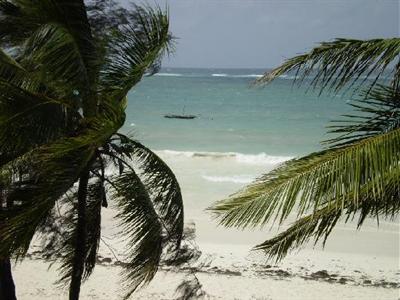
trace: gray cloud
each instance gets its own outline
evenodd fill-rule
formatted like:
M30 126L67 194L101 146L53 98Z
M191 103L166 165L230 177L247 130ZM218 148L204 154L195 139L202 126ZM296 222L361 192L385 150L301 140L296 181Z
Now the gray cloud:
M169 0L168 2L171 18L171 31L179 38L176 52L173 57L165 60L164 66L175 67L208 67L235 68L256 67L265 68L275 66L286 58L307 50L317 43L339 37L366 39L373 38L399 36L399 2L395 0L285 0ZM163 5L167 2L159 0L159 4Z

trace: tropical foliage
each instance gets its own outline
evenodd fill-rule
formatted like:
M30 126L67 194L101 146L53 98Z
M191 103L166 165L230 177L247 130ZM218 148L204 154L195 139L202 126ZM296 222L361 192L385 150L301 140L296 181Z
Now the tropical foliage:
M93 1L86 7L83 1L58 1L0 0L0 128L0 183L1 187L0 236L0 257L21 259L25 257L34 237L39 235L44 238L43 251L46 257L61 259L61 282L70 283L70 299L78 299L82 280L88 278L95 266L101 235L101 210L111 204L118 210L117 216L127 243L125 282L127 286L127 298L137 287L153 279L164 247L179 247L183 229L183 211L182 198L178 182L170 169L157 155L137 141L118 132L124 123L127 94L145 75L152 74L159 65L160 58L171 50L173 39L169 31L169 15L158 7L136 6L130 11L120 8L112 1ZM110 168L119 172L106 172Z
M328 87L338 92L342 88L356 90L360 95L351 105L358 112L347 116L330 127L330 131L337 135L324 143L324 150L285 162L277 168L230 197L217 203L211 209L223 226L241 228L261 226L273 220L281 224L291 216L295 216L295 222L275 237L257 245L254 249L263 250L270 257L280 260L292 249L303 245L310 240L318 241L323 238L323 245L339 220L343 219L347 221L357 218L357 227L361 226L367 217L384 218L392 219L399 215L400 207L400 38L361 41L341 39L322 44L308 53L289 59L281 66L267 73L258 80L259 84L267 83L285 73L291 72L296 75L295 80L300 83L305 83L321 91Z

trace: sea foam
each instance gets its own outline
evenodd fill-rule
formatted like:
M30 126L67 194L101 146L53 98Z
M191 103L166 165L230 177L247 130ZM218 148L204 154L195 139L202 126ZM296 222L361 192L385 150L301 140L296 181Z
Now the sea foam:
M277 156L269 155L263 152L258 154L246 154L234 152L207 152L185 151L165 150L155 151L161 155L161 156L172 157L201 158L218 159L231 159L238 163L248 164L253 165L273 165L281 163L288 160L293 157L287 156Z
M183 74L175 73L157 73L153 75L157 76L161 76L174 77L179 77L183 76Z

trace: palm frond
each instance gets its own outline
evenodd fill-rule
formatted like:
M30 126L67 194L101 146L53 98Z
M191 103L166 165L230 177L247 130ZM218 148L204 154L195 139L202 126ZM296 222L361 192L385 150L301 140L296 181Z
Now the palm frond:
M58 80L84 95L95 90L96 79L99 69L99 64L96 53L96 46L92 36L83 1L53 1L49 0L32 2L28 0L20 0L10 1L2 0L0 4L0 43L12 45L14 50L21 59L28 60L25 64L30 64L30 68L35 68L44 75L53 80Z
M85 64L84 58L74 37L67 28L56 23L48 23L40 26L26 41L22 54L23 60L32 66L39 66L37 72L40 72L44 78L43 81L46 82L59 81L61 85L69 87L69 91L82 91L89 88L89 82L87 66Z
M26 70L9 55L0 48L0 78L3 80L9 80L10 76L12 78L16 76L16 74L21 73L26 73Z
M362 225L367 216L373 217L382 215L388 218L394 218L400 211L400 202L396 200L400 198L400 169L397 165L396 170L392 170L384 175L384 179L385 185L379 195L375 195L374 190L374 184L369 182L363 186L361 194L360 206L355 205L350 201L346 201L344 204L337 200L333 203L330 203L320 208L308 215L301 218L295 222L287 229L275 237L255 247L255 250L263 250L270 258L274 258L278 261L285 257L290 250L301 247L312 238L316 244L322 237L324 245L333 228L342 216L347 215L346 222L358 213L358 228ZM350 199L352 197L346 197L346 199Z
M4 82L0 80L0 153L3 158L18 156L42 144L53 141L61 136L71 130L71 122L80 118L78 114L72 110L68 100L56 100L43 95L31 92L8 82Z
M91 275L95 266L97 259L97 254L99 246L101 235L101 210L102 206L105 196L105 191L104 184L101 180L97 179L94 183L89 185L88 191L87 206L87 244L86 249L87 255L86 255L83 278L86 279Z
M0 169L0 177L2 185L8 190L6 197L21 205L15 205L15 209L6 212L0 219L7 218L7 226L0 227L0 237L2 241L0 248L0 254L7 254L24 255L35 232L39 225L43 223L53 208L55 202L70 189L80 176L83 169L87 167L88 162L95 156L95 151L109 139L121 126L123 122L118 105L108 107L99 119L91 119L86 129L75 137L67 138L62 138L52 143L37 148L22 156L11 161ZM14 181L14 178L22 178Z
M258 245L253 249L258 250L263 250L268 256L268 258L275 258L277 262L283 259L287 255L290 250L300 247L312 238L317 242L319 236L324 235L328 236L331 231L336 224L340 217L342 212L338 207L328 205L316 211L311 214L301 218L294 223L287 229L273 238Z
M267 83L288 72L295 72L297 80L301 82L308 78L312 79L310 85L314 87L321 86L321 92L325 87L330 87L336 91L343 88L347 83L360 85L364 83L370 75L373 77L373 82L369 84L371 89L375 85L385 70L392 68L392 65L398 61L400 53L400 38L392 38L388 39L359 40L349 39L337 39L331 42L324 42L307 53L289 59L279 67L265 74L256 81L260 84ZM400 68L395 68L393 76L393 84L399 81L400 77ZM363 75L367 76L363 80L359 80Z
M182 238L184 222L183 201L180 186L172 170L167 166L165 162L152 151L140 143L131 139L125 135L117 134L119 144L113 143L109 144L111 148L109 151L122 159L125 157L134 159L134 166L139 166L145 187L149 190L151 199L159 216L167 232L168 241L172 242L178 248ZM115 163L124 170L124 165L119 160Z
M37 229L46 219L50 212L53 208L55 203L76 181L81 171L86 165L93 154L91 147L70 147L76 143L69 140L64 140L32 151L29 156L27 154L23 159L15 160L3 167L1 171L3 185L6 189L6 195L7 199L15 204L13 209L9 210L0 218L7 220L6 224L0 230L0 237L2 242L0 246L0 251L1 255L6 255L24 256ZM16 168L18 170L26 170L22 175L20 180L9 182L9 178L19 174L15 172Z
M114 179L112 186L114 190L113 200L115 201L119 211L117 215L122 229L121 232L127 239L127 258L129 261L125 270L124 283L129 290L126 294L125 300L140 286L150 281L154 276L157 270L162 250L162 227L148 194L142 182L132 169L123 173Z
M398 172L400 157L400 129L396 129L387 133L371 137L346 146L318 152L299 159L295 159L288 162L262 177L239 193L232 195L229 199L218 202L211 209L218 217L222 225L226 226L245 227L262 225L269 221L274 214L282 223L294 209L298 210L296 215L300 216L311 210L316 210L322 206L336 200L344 205L349 200L355 207L362 208L361 198L363 186L369 182L373 183L373 191L376 198L384 192L385 180L383 175L387 172Z
M102 71L102 78L101 82L104 87L104 92L113 96L116 100L121 101L132 87L139 82L143 75L156 64L163 53L170 51L172 38L169 32L169 19L167 14L158 7L154 8L148 7L135 6L135 14L131 16L129 24L124 26L114 34L114 39L110 40L107 52L106 63Z
M61 234L53 235L53 239L49 241L46 246L48 248L52 246L52 256L62 256L62 263L59 269L62 278L57 282L65 286L73 274L73 266L75 254L75 247L77 236L77 209L78 201L76 192L66 196L63 202L70 202L64 205L65 213L67 217L61 216L62 229L60 227ZM89 184L86 205L86 230L87 232L86 241L79 241L85 244L85 251L84 264L82 268L84 271L82 280L86 280L92 273L96 264L98 251L101 235L101 209L102 203L105 193L103 182L93 178ZM58 250L54 253L55 248ZM60 219L60 215L59 217L55 219Z
M37 26L37 22L36 18L32 17L32 14L29 14L24 11L24 3L20 1L0 0L0 46L12 47L20 43L29 36L32 31ZM26 7L28 3L25 3L25 7Z
M400 91L390 86L378 85L368 93L366 92L362 94L360 99L349 104L359 113L356 115L344 115L345 119L333 121L333 125L329 126L331 132L339 135L336 137L322 142L331 147L335 147L353 143L365 138L390 131L395 129L400 128Z

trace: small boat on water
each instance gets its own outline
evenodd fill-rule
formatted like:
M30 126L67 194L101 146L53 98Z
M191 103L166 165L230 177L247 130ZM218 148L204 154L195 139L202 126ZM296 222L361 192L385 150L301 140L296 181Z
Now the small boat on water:
M194 115L182 115L172 114L171 114L164 115L164 118L175 119L194 119L198 117Z
M182 110L182 114L168 114L164 115L164 118L175 119L194 119L198 117L195 115L186 114L185 111L185 105Z

